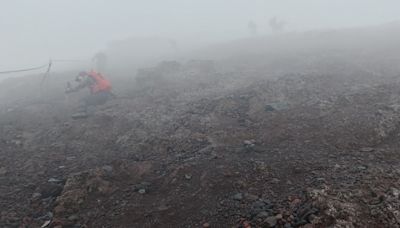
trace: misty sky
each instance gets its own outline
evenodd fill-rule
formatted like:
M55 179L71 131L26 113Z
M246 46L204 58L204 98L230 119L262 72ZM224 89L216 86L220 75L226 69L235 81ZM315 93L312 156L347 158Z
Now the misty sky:
M88 58L95 52L104 48L109 41L133 37L161 36L175 39L182 43L193 44L197 43L204 44L211 42L248 36L247 23L251 20L257 23L261 34L269 34L268 20L275 16L288 22L287 31L323 28L333 28L372 25L400 20L400 0L394 0L218 0L64 0L0 0L0 25L1 29L0 44L0 71L21 66L39 65L47 61L49 57L56 58Z

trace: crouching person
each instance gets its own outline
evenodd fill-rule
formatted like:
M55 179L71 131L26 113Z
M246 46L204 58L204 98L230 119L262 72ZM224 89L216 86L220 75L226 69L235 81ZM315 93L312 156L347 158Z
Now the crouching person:
M88 108L91 106L96 106L104 104L111 98L113 97L111 90L111 83L106 79L101 74L94 71L88 72L80 72L75 81L79 84L75 87L72 87L69 83L67 87L66 93L71 93L80 91L81 89L88 88L90 91L90 95L84 98L82 103L79 108L78 112L72 115L72 118L86 118L88 115Z

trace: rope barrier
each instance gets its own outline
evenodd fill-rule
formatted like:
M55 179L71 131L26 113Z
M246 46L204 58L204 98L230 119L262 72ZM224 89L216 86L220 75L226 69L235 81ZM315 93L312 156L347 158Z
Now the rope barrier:
M44 82L47 78L50 73L51 67L52 67L52 63L53 63L51 59L50 59L48 64L47 66L47 70L43 76L41 83L41 87L42 86Z
M0 71L0 74L9 74L23 72L32 71L46 68L47 67L48 69L46 73L47 75L49 72L53 61L54 62L72 62L70 63L77 62L88 62L87 60L69 59L58 59L54 60L51 60L50 63L49 63L36 67L21 69L5 71Z
M6 74L17 73L21 72L32 71L42 69L48 67L49 64L46 64L41 66L30 68L22 69L14 70L4 71L0 71L0 74Z
M88 60L71 59L54 59L53 62L72 62L70 63L79 62L88 62Z
M0 74L7 74L18 73L22 72L33 71L41 69L47 68L46 72L43 75L43 77L40 84L42 88L43 84L44 83L50 74L50 71L53 63L56 62L88 62L84 60L74 59L60 59L52 60L50 59L49 63L36 67L22 69L5 71L0 71Z

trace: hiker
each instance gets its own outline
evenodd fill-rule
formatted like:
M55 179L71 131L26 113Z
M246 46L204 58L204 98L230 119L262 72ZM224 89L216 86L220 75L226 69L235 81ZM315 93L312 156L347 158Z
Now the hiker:
M95 63L96 71L100 73L105 73L107 66L107 55L103 52L98 52L97 55L96 53L92 59Z
M79 108L79 112L72 116L76 118L83 117L87 117L88 113L88 107L93 106L101 105L107 102L113 95L111 91L111 83L106 79L99 73L94 71L88 72L80 72L75 80L79 84L73 88L69 82L66 91L67 95L69 93L77 92L84 88L89 88L90 92L90 95L83 99L83 104Z

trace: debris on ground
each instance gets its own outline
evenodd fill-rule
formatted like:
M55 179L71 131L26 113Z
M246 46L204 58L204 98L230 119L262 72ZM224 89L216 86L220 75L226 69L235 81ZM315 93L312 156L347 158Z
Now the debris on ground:
M116 98L98 109L85 119L71 120L71 111L61 98L51 101L36 102L33 97L19 100L10 108L9 99L1 99L0 134L1 158L0 165L0 227L263 227L398 227L400 223L400 190L399 130L400 114L394 107L400 104L400 84L395 80L382 82L371 76L349 78L340 74L309 73L299 74L283 74L273 78L246 77L241 70L219 71L215 63L198 61L187 64L165 63L139 73L136 87L127 91L128 98Z

